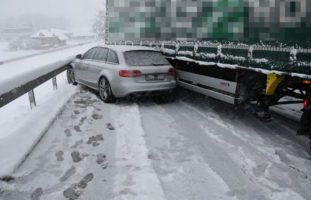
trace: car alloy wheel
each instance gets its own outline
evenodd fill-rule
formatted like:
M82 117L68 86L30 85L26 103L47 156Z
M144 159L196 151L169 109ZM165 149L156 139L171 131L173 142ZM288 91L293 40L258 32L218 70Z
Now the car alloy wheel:
M100 97L104 102L109 103L113 102L115 98L114 97L112 93L112 91L109 83L105 78L101 78L99 84L99 93Z

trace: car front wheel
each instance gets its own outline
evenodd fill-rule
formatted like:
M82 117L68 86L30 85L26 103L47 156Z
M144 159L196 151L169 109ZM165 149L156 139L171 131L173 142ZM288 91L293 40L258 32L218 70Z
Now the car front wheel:
M75 74L73 68L69 67L71 68L67 69L67 80L69 84L77 85L77 83L75 79Z
M101 78L99 82L99 95L102 100L106 103L111 103L115 102L116 99L115 98L113 95L111 87L107 79L105 78Z

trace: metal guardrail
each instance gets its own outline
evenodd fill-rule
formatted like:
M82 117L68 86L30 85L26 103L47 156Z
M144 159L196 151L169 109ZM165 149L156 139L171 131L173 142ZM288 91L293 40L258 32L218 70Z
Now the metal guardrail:
M56 90L57 88L57 81L56 76L61 73L67 70L69 63L62 65L51 71L45 74L35 78L11 90L10 91L3 94L0 94L0 108L15 100L16 99L25 94L28 93L30 105L32 109L36 105L36 101L35 97L34 88L46 82L47 81L52 79L53 89Z

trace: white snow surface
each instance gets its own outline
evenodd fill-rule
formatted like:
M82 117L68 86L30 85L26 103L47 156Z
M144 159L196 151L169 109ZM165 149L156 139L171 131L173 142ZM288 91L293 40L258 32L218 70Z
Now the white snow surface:
M118 200L164 200L166 199L159 180L151 164L151 162L148 158L148 151L144 137L145 135L141 122L141 117L138 106L124 106L114 106L113 118L115 118L118 126L120 126L116 137L116 157L117 161L116 165L118 170L114 185L115 193L119 194L113 199ZM130 180L136 184L130 185L125 189L124 185Z
M6 60L18 57L30 55L37 53L44 51L42 50L21 50L17 51L9 50L8 47L9 44L6 42L0 42L0 62Z
M66 82L66 74L64 73L57 77L59 90L53 91L51 80L45 83L34 90L37 98L37 106L31 111L27 94L21 97L0 109L0 154L0 177L11 174L21 163L39 140L60 111L71 96L72 97L76 92L76 90Z
M311 176L310 157L306 150L295 138L294 129L290 123L279 118L269 123L263 123L241 108L236 111L229 105L186 91L176 94L176 102L161 104L149 98L136 100L121 100L113 104L106 104L99 100L96 93L83 87L78 87L79 92L70 100L65 109L48 131L45 136L21 167L12 175L16 179L8 183L0 182L0 199L7 200L17 199L24 200L34 197L45 200L64 199L87 199L102 200L132 199L203 200L207 199L246 200L252 199L259 200L310 199ZM74 154L80 155L78 160L74 161Z
M201 200L205 199L246 200L276 200L291 199L295 200L310 199L311 175L311 158L304 147L296 140L295 129L286 121L276 118L273 122L264 124L244 110L236 111L228 105L196 94L186 92L178 94L175 102L164 104L158 103L151 99L143 99L136 102L121 100L114 104L106 104L99 100L95 93L83 87L74 87L67 84L65 72L58 77L59 90L53 92L50 80L35 90L38 106L30 111L27 94L0 109L0 176L11 175L16 178L9 184L0 181L0 199L9 200L43 199L47 200L68 199L67 195L71 195L75 199L144 200ZM13 81L17 77L25 77L24 81L56 66L47 64L51 62L66 62L66 59L59 61L60 57L72 56L91 47L86 45L82 48L72 49L5 65L3 72L7 74L2 76L0 67L0 83L20 84ZM224 65L217 63L220 67L238 67L233 65ZM18 168L29 152L32 152L22 165ZM74 160L74 154L78 154L79 161ZM185 57L177 57L189 61L193 60ZM5 85L4 91L11 87ZM38 189L43 192L38 194Z
M41 30L40 30L36 33L31 36L33 38L43 38L47 37L48 38L52 37L56 37L61 40L66 40L69 38L66 35L66 33L70 33L68 32L63 30L55 29L43 29Z
M18 166L35 145L52 122L57 114L66 102L76 91L66 83L66 72L58 76L59 82L59 90L53 92L51 80L34 89L38 106L34 110L30 110L28 95L24 95L0 109L0 167L0 176L6 175L12 173ZM53 70L69 62L77 54L83 53L96 44L93 43L64 50L34 57L6 64L0 66L0 94L7 92L19 86L28 81L32 80Z

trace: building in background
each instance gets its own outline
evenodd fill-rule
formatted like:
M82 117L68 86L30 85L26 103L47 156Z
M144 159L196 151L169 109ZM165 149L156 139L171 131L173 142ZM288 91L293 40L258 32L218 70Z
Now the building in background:
M32 39L38 40L41 44L42 47L48 47L59 46L65 46L68 39L68 37L72 35L72 33L63 30L55 29L44 29L46 30L41 30L36 33L32 35Z
M27 38L31 36L32 33L33 35L34 30L32 28L28 27L12 27L8 28L4 28L0 29L0 39L6 41L10 41L14 40Z

